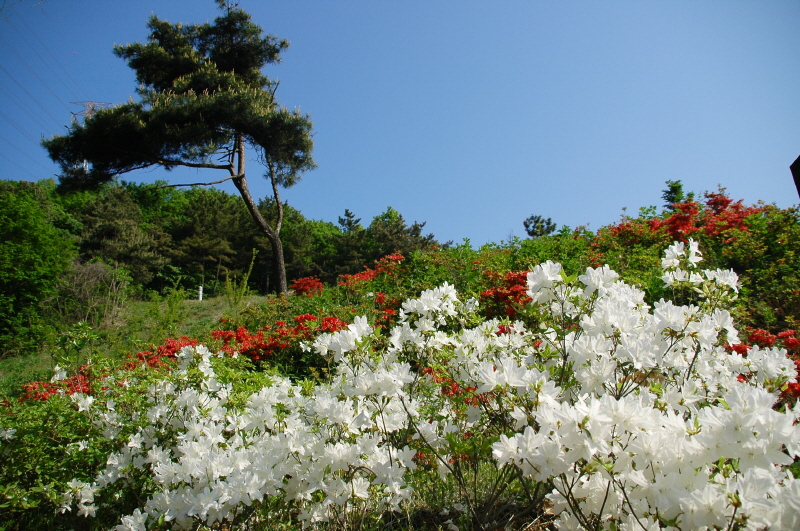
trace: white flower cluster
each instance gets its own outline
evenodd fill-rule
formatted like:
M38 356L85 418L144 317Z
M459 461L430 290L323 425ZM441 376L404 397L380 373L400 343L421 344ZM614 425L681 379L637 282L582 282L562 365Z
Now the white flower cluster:
M0 428L0 440L11 441L15 439L16 429L12 428Z
M151 406L145 413L148 423L127 439L119 450L108 457L107 466L92 485L76 483L64 497L63 510L70 510L70 503L77 501L80 515L92 516L96 508L91 504L97 491L123 480L135 484L147 476L159 488L135 514L123 517L117 531L143 530L161 518L179 528L193 528L198 520L208 525L232 519L246 507L268 496L279 496L302 507L300 517L307 525L334 517L342 507L370 505L373 510L394 509L411 494L404 481L405 469L414 466L412 450L388 446L380 435L403 427L408 416L400 402L402 386L410 380L408 364L382 362L369 369L345 370L329 385L318 387L312 397L303 396L301 389L286 379L278 379L249 398L244 408L233 407L229 402L231 384L222 385L216 378L213 356L204 346L183 348L179 355L182 370L177 381L164 380L149 388ZM359 339L346 336L368 330L357 325L327 337L331 345ZM92 402L82 395L74 400L79 409L89 411Z
M372 329L367 322L366 317L361 316L355 318L354 322L345 330L330 334L323 334L316 339L313 345L314 349L322 356L327 357L329 352L333 352L333 360L338 363L342 360L342 356L349 352L353 351L357 348L359 340L364 336L372 333Z
M70 489L62 495L62 502L58 512L62 513L72 510L72 505L77 503L78 515L86 517L95 516L97 507L94 503L95 496L100 489L99 485L86 483L79 480L71 480L67 485Z
M475 304L461 304L453 287L446 284L403 304L400 323L380 342L363 316L343 331L318 336L311 348L337 361L331 381L306 393L287 379L277 378L238 407L230 404L231 385L216 381L215 358L204 346L183 349L181 373L150 388L151 405L144 415L149 423L124 440L93 485L75 484L65 496L65 507L76 500L82 514L92 513L95 493L124 479L132 484L152 482L157 488L134 514L123 517L117 531L142 530L160 518L180 528L227 521L265 497L277 497L298 508L303 525L344 518L356 511L397 510L411 495L412 445L435 455L441 477L450 475L457 442L476 432L491 438L485 457L501 469L515 467L525 480L555 486L547 496L560 529L791 529L800 527L800 485L786 468L800 455L800 410L773 410L780 388L794 379L794 364L781 349L752 349L747 357L725 351L724 344L739 342L731 315L718 304L680 305L662 300L649 308L641 291L618 280L618 275L605 266L571 279L551 261L535 267L527 277L536 325L488 320L475 327L456 326ZM696 244L690 241L688 252L681 243L668 248L664 262L666 284L675 283L681 260L694 269L701 256ZM722 300L737 287L732 272L691 272L715 287L700 294ZM90 411L89 397L77 397L74 404ZM454 390L438 392L445 375Z
M702 259L702 254L699 250L699 246L697 242L690 238L688 242L688 250L683 242L676 242L668 248L662 261L662 268L664 272L662 279L668 286L684 283L696 286L703 284L705 280L711 281L738 293L738 275L731 270L705 270L701 273L697 271L697 265Z

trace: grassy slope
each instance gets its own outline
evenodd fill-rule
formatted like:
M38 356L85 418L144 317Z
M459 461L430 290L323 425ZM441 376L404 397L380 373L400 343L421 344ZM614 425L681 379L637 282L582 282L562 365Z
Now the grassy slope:
M243 298L235 309L224 296L208 298L202 301L171 297L148 301L128 301L113 321L97 331L98 339L92 342L88 350L96 355L121 358L160 344L166 339L184 336L195 338L203 338L216 328L221 317L235 315L249 307L267 301L267 296L252 295ZM18 394L21 384L36 380L50 380L55 362L53 354L58 352L58 347L54 344L35 354L8 358L0 360L0 398Z

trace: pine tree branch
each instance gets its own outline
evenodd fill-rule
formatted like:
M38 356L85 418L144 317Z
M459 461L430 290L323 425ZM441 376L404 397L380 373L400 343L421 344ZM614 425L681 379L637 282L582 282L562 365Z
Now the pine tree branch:
M176 187L191 186L209 186L222 183L232 179L236 177L236 175L231 175L223 179L207 183L197 183L175 184L170 184L164 185L157 187L159 189Z
M154 162L164 166L182 166L194 168L200 168L219 169L228 170L232 172L232 164L224 165L209 163L193 163L184 161L168 159L159 159Z

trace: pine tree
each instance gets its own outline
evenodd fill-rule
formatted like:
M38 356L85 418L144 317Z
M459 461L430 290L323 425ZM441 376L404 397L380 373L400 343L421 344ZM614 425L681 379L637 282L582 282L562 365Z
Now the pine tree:
M676 204L694 200L694 193L685 194L683 190L683 185L681 180L674 181L668 180L664 183L668 186L662 193L662 198L665 202L663 207L666 212L674 212Z
M155 166L171 169L180 166L221 170L228 174L226 178L210 183L194 183L209 185L231 180L241 195L253 220L271 244L279 294L288 291L280 232L284 216L278 188L293 186L304 172L316 167L312 157L311 123L308 116L281 107L274 98L278 84L261 73L265 65L279 62L281 52L287 48L288 42L263 33L247 13L234 4L216 0L223 13L215 22L196 25L172 24L153 16L147 24L151 32L148 42L116 46L114 50L136 73L141 99L112 107L92 110L81 122L73 121L67 134L42 141L50 156L62 167L61 186L69 188L91 187L110 181L118 174ZM270 181L277 211L272 222L264 218L249 191L246 175L246 145L255 148L265 168L264 176Z
M551 218L544 218L538 215L531 215L523 221L523 225L529 237L534 239L546 236L554 232L556 228L556 225Z

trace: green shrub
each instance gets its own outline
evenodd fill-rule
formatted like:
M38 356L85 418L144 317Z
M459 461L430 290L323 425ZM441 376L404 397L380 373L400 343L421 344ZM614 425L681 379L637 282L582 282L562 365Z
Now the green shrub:
M42 304L57 294L59 278L66 273L76 253L73 241L64 230L55 227L52 222L56 214L56 207L48 198L47 192L39 185L7 182L0 186L0 346L0 356L15 354L27 349L35 349L52 328L42 316Z

